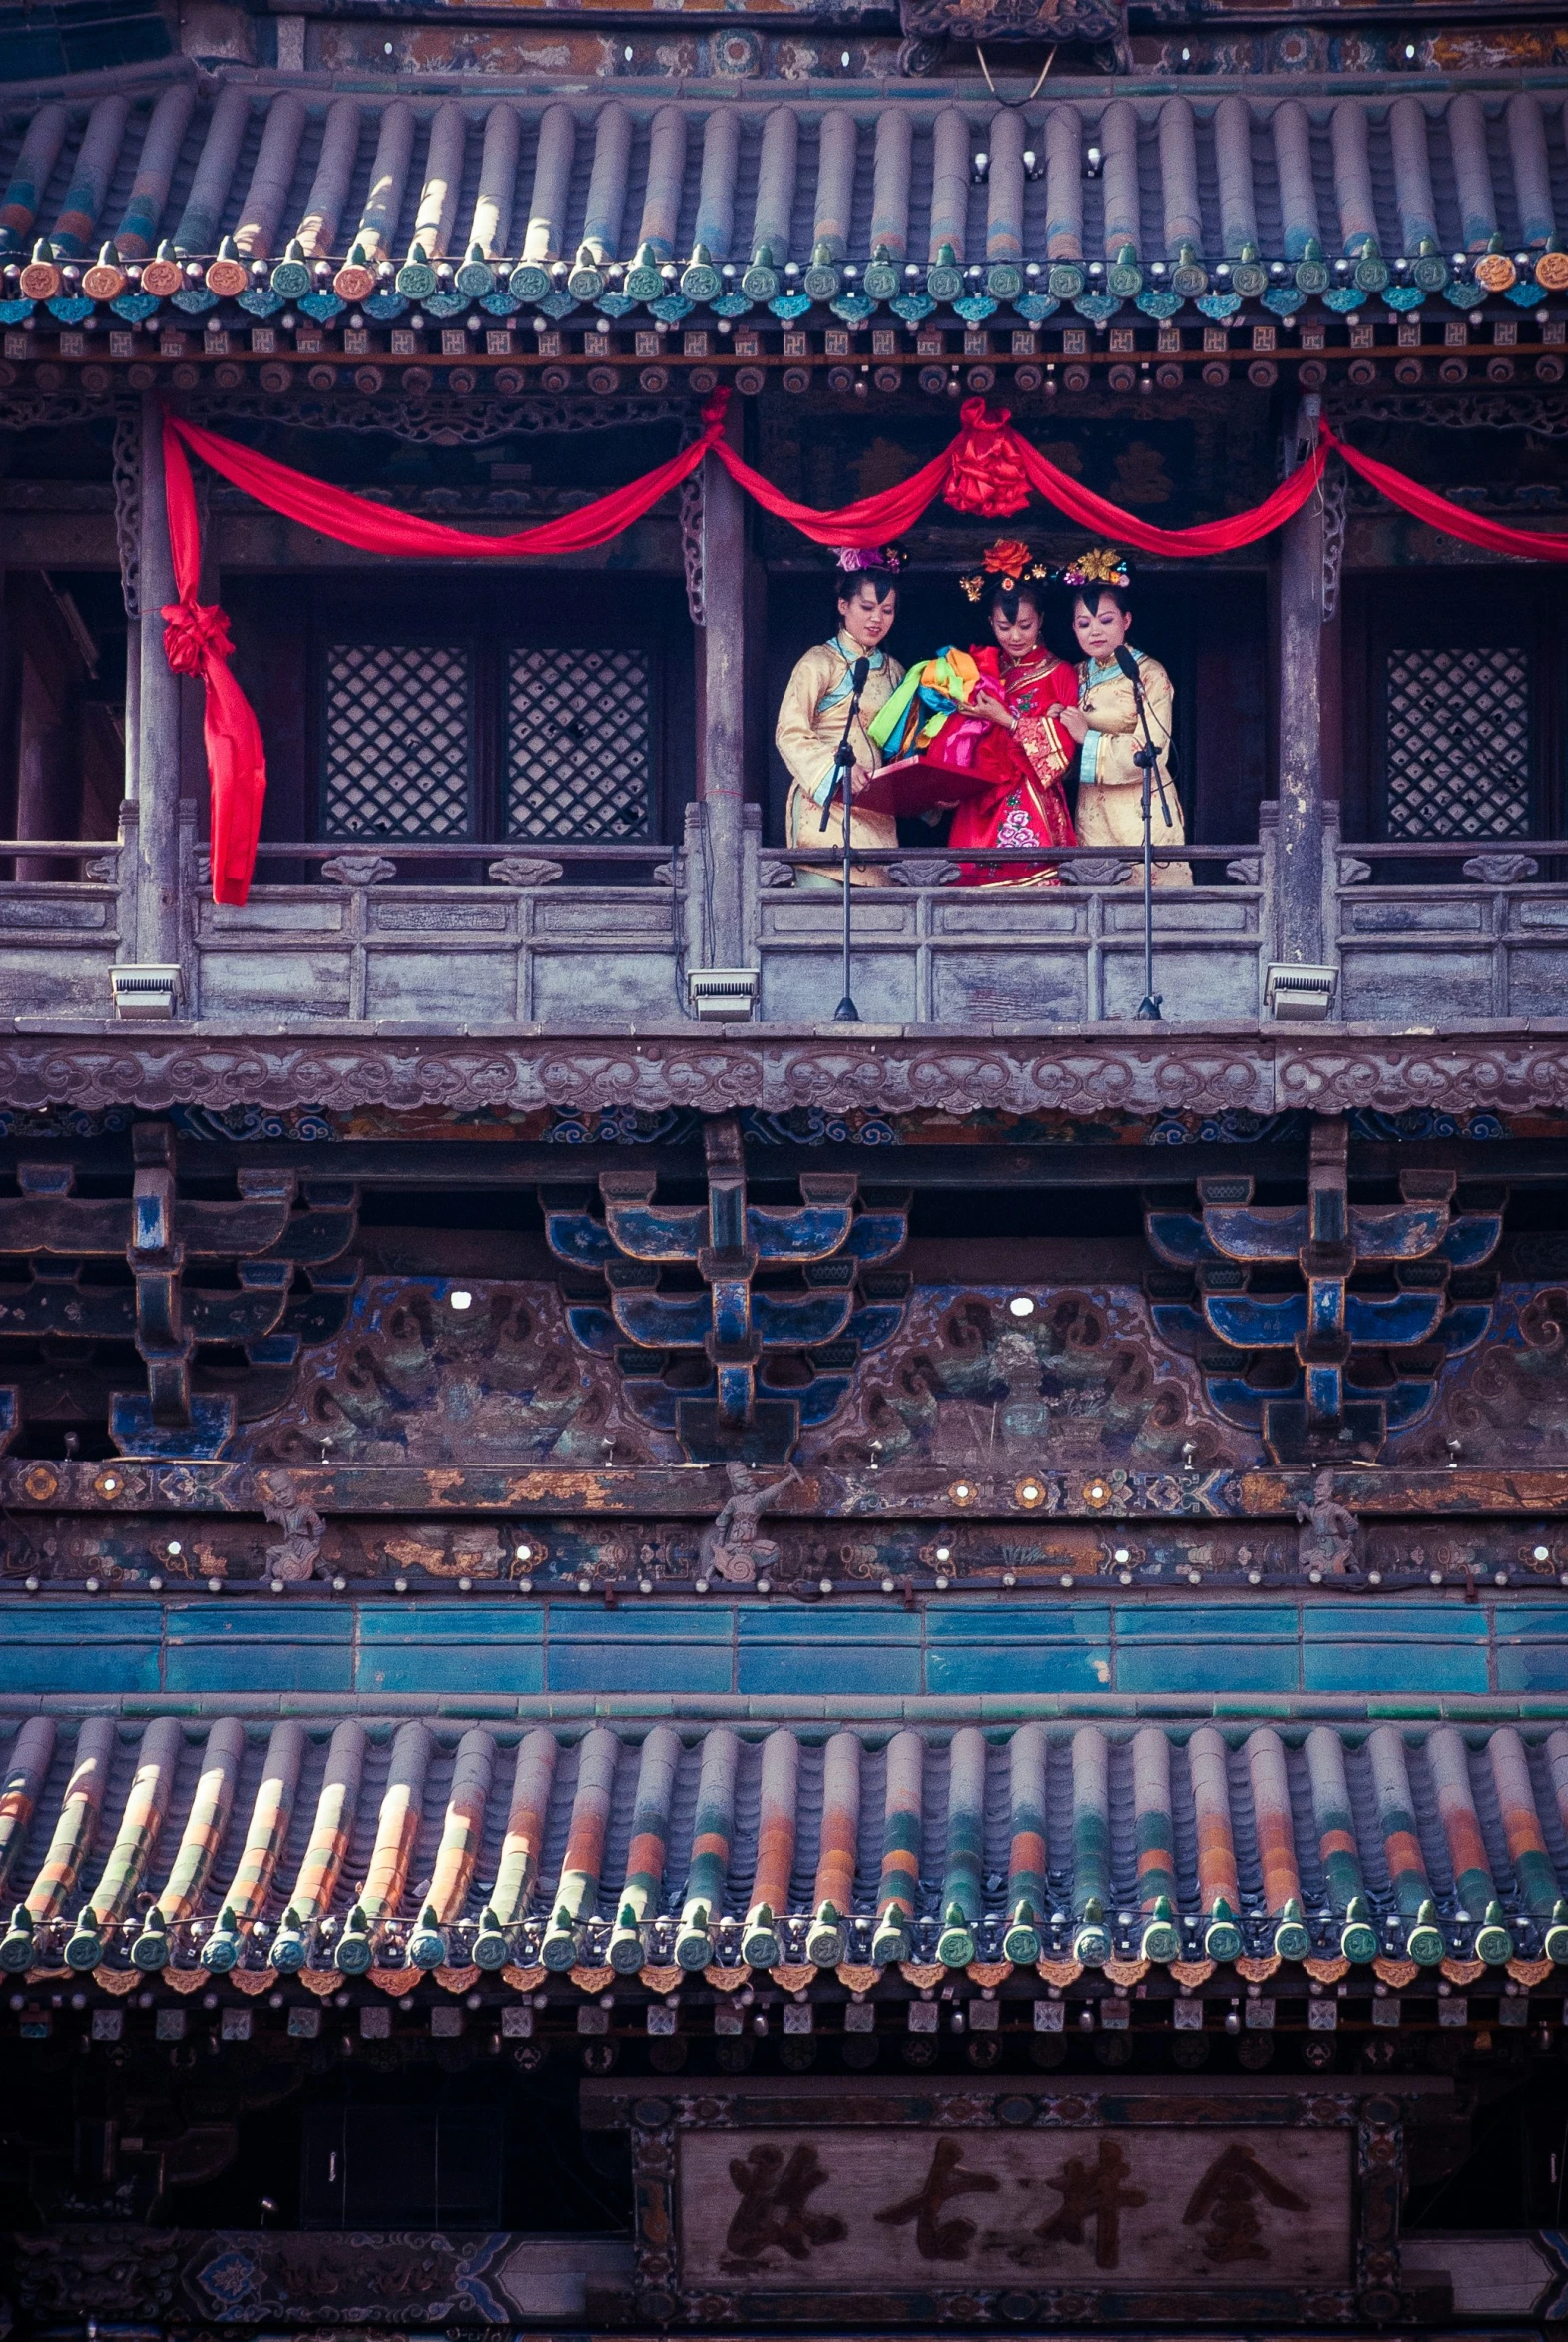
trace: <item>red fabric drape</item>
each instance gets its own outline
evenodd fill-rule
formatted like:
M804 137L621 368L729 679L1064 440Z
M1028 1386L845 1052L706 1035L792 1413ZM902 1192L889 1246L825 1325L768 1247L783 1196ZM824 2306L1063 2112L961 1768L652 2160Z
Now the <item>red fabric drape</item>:
M264 749L256 715L229 666L234 647L224 611L198 601L201 555L199 526L191 471L171 417L166 416L163 431L165 491L177 601L163 608L166 656L173 672L200 677L204 685L204 737L210 781L212 888L216 902L245 904L251 885L265 789Z
M638 479L556 520L500 536L483 535L402 513L317 480L170 413L164 422L166 489L178 602L165 610L167 657L175 671L201 676L206 687L205 729L212 794L213 891L217 901L245 903L251 882L265 784L264 755L255 716L229 669L233 646L222 609L198 603L199 534L186 446L258 502L324 535L371 553L416 558L562 555L594 549L621 534L714 453L734 480L768 511L818 544L870 550L912 527L939 494L958 510L1001 520L1021 510L1029 487L1082 527L1139 551L1171 558L1210 558L1254 543L1291 519L1317 490L1330 448L1393 503L1443 532L1490 550L1535 560L1568 561L1568 535L1536 535L1482 519L1342 443L1324 421L1314 453L1259 506L1226 519L1174 531L1145 522L1069 477L1013 429L1007 413L991 414L974 398L960 408L960 429L949 447L893 488L832 510L816 510L782 494L722 437L729 391L720 389L703 410L703 431L688 449Z
M1481 517L1420 485L1394 469L1355 450L1337 437L1324 419L1319 426L1321 441L1339 453L1347 465L1391 502L1437 530L1483 548L1529 560L1568 562L1568 534L1547 534L1513 529Z
M1319 447L1259 506L1229 518L1182 529L1163 529L1139 519L1071 478L1014 432L1012 438L1028 480L1044 498L1088 530L1140 552L1176 558L1209 558L1250 545L1284 524L1302 508L1317 488L1326 456Z
M947 484L954 451L950 446L897 486L836 509L822 511L791 500L749 465L725 441L715 443L715 454L734 480L766 510L784 520L817 544L866 550L881 547L913 525Z
M621 534L696 470L722 430L729 391L720 391L703 411L704 432L691 446L635 481L559 518L504 535L488 536L406 514L315 479L177 416L169 416L170 427L218 473L262 504L319 533L371 553L407 557L513 557L569 554L594 549Z
M1001 520L1023 508L1020 480L1082 526L1142 552L1177 558L1208 558L1249 545L1284 524L1308 500L1320 482L1325 456L1319 449L1256 508L1230 518L1180 530L1163 529L1143 521L1070 478L1013 429L1006 415L988 416L982 399L971 399L960 410L960 430L949 448L895 487L832 511L820 511L784 496L722 441L715 446L718 458L740 485L770 512L819 544L866 549L882 545L912 526L939 493L958 509Z

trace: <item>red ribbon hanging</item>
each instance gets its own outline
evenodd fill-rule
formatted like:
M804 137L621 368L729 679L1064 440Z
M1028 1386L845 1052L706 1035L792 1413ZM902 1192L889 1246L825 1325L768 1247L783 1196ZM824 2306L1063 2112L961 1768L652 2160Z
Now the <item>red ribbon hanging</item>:
M168 427L225 478L265 506L321 534L369 553L418 558L458 556L468 558L564 555L591 550L621 535L699 467L710 447L719 442L730 392L721 388L703 409L703 432L689 447L642 477L559 518L503 535L484 535L400 512L320 481L174 415L168 416Z
M1568 534L1526 531L1508 527L1474 514L1414 482L1405 475L1345 444L1323 419L1318 428L1324 445L1337 451L1348 466L1394 504L1440 532L1494 552L1512 555L1528 560L1568 561Z
M1325 459L1324 450L1318 448L1260 505L1231 517L1182 529L1163 529L1141 520L1072 479L1016 433L1009 433L1029 482L1049 503L1088 530L1137 551L1172 558L1209 558L1250 545L1282 526L1300 510L1319 486Z
M198 602L201 556L200 533L192 475L174 420L166 415L162 434L166 501L177 602L164 607L166 657L173 672L200 678L204 685L204 737L210 782L212 889L215 902L244 905L252 883L266 781L264 750L257 717L228 664L234 648L227 617L219 607Z
M201 548L186 446L255 500L303 526L369 553L414 558L556 556L592 550L622 533L697 470L710 451L753 500L817 544L866 550L882 546L911 528L939 495L958 511L999 521L1024 509L1030 488L1083 528L1144 553L1175 559L1207 559L1253 544L1290 520L1318 489L1330 448L1394 504L1442 532L1493 551L1535 560L1568 561L1568 535L1520 531L1478 517L1341 442L1324 421L1314 451L1263 503L1241 514L1183 529L1161 529L1071 479L1016 431L1006 410L990 415L978 397L964 402L952 444L896 486L832 510L817 510L785 496L742 458L723 436L730 391L721 388L702 410L702 433L687 449L630 483L560 518L504 535L483 535L396 511L325 483L170 413L164 420L166 490L178 602L164 609L166 652L174 672L201 676L206 690L204 722L212 795L213 892L216 901L244 904L252 881L265 783L264 756L256 717L229 668L234 646L224 612L196 600Z
M320 533L372 553L418 557L564 554L591 549L621 534L699 466L722 430L729 392L721 389L703 410L703 432L693 445L640 479L557 520L499 537L486 537L398 512L318 481L170 413L164 419L166 490L178 603L164 610L166 655L174 672L201 676L206 687L204 731L210 780L213 900L244 905L253 879L265 788L264 752L255 713L228 667L235 647L222 609L197 603L200 539L187 444L224 477L264 505Z
M767 511L786 522L811 541L824 546L869 550L882 547L911 527L946 486L953 454L951 447L929 461L901 484L834 510L819 510L791 500L744 461L726 442L718 441L714 453L733 479Z

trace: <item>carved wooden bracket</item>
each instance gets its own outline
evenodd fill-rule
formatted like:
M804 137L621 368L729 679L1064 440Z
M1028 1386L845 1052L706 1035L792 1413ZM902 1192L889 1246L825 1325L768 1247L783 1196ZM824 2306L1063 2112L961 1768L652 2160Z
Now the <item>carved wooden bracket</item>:
M1211 1402L1227 1420L1261 1432L1273 1460L1295 1464L1375 1459L1391 1431L1403 1430L1428 1411L1445 1361L1475 1348L1490 1328L1497 1278L1485 1267L1502 1236L1503 1190L1468 1211L1454 1211L1452 1173L1401 1172L1399 1204L1360 1204L1348 1197L1346 1121L1324 1115L1313 1125L1307 1200L1299 1205L1257 1205L1250 1177L1200 1177L1198 1214L1169 1210L1154 1197L1145 1213L1146 1234L1164 1268L1148 1280L1157 1328L1173 1346L1199 1358ZM1292 1264L1301 1276L1298 1290L1279 1290L1277 1273ZM1251 1289L1258 1268L1272 1272L1268 1291ZM1367 1270L1388 1290L1364 1290Z
M861 1355L888 1342L901 1323L909 1279L882 1268L904 1245L908 1214L903 1206L858 1209L856 1174L801 1173L799 1205L760 1205L750 1202L739 1117L727 1113L706 1123L707 1204L669 1204L658 1199L655 1168L616 1168L599 1174L602 1218L592 1214L585 1191L544 1191L546 1235L553 1253L576 1278L564 1278L571 1332L587 1351L617 1360L628 1406L641 1422L677 1437L693 1461L784 1462L803 1429L829 1420L849 1390ZM703 1290L661 1291L664 1269L695 1271ZM799 1286L786 1290L777 1281L779 1271L794 1271ZM754 1285L759 1268L770 1274L767 1286Z

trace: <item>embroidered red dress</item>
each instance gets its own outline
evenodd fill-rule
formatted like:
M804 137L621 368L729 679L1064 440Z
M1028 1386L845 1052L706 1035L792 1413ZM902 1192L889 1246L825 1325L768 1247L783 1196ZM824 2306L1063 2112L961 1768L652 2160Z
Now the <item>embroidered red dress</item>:
M991 847L1070 846L1077 842L1061 782L1077 755L1077 745L1055 718L1055 709L1078 704L1077 670L1043 647L1015 660L992 644L971 653L986 680L1016 718L1017 730L1010 734L997 725L977 725L985 737L975 743L974 763L997 774L997 786L988 794L958 806L947 841L954 853ZM1035 887L1059 885L1059 871L1050 865L964 864L957 882L961 885Z

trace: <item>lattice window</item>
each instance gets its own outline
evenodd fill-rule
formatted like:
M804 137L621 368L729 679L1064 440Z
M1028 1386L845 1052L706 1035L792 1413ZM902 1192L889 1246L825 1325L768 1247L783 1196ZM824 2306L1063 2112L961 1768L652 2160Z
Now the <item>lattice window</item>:
M1529 655L1518 648L1470 649L1421 648L1388 652L1386 667L1387 834L1391 838L1430 839L1529 835L1532 757Z
M515 648L508 659L506 833L513 838L620 841L649 834L651 789L651 660L646 652L630 649Z
M467 650L451 646L384 646L347 644L328 647L325 663L324 829L327 836L458 839L470 836L472 664Z

